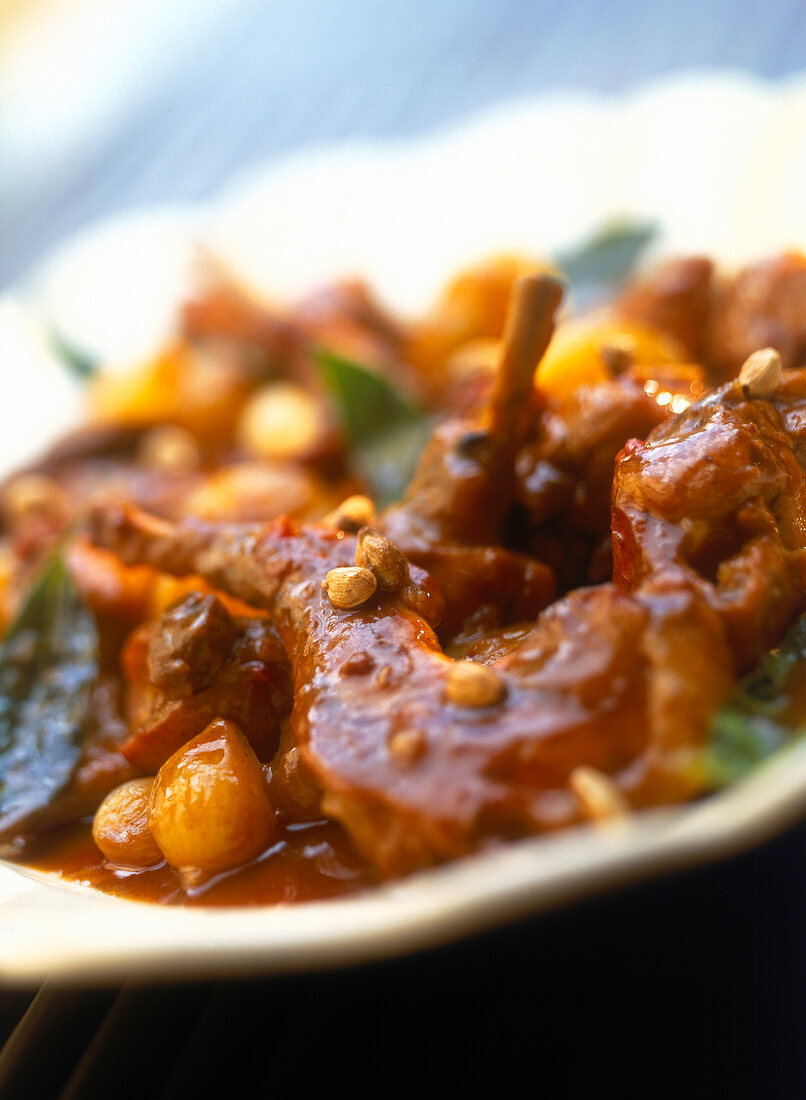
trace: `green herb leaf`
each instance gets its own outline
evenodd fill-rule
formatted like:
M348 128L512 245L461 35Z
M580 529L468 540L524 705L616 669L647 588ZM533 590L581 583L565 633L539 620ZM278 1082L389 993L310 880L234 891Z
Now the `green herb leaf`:
M95 374L99 367L98 361L92 356L73 345L59 330L52 326L48 329L48 340L52 350L74 374L81 378L86 379Z
M648 223L614 223L605 227L580 245L557 255L554 261L575 292L588 291L592 288L610 288L626 279L634 270L640 258L657 233L656 227Z
M50 560L9 631L0 650L0 838L18 832L44 810L69 781L80 753L80 745L91 685L97 671L97 635L94 620L71 577L59 551Z
M418 458L432 429L429 419L383 377L378 373L326 350L318 350L316 356L323 380L332 398L349 443L356 472L366 483L381 508L399 497L409 482Z
M802 616L790 629L777 648L763 658L756 669L742 680L731 699L718 711L712 720L705 757L706 773L711 785L718 787L729 785L742 778L758 764L791 740L806 731L806 616Z

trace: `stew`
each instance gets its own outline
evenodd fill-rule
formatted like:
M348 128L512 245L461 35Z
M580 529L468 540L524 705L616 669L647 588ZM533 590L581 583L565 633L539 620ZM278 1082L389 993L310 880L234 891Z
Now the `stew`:
M127 372L95 368L87 380L87 421L28 468L7 478L0 493L0 837L5 855L127 897L182 904L258 904L336 896L547 830L622 820L644 808L705 797L719 781L709 764L712 729L746 678L806 609L806 257L793 251L726 273L704 257L676 258L590 297L548 262L500 257L458 274L424 318L398 318L362 282L340 282L293 304L265 302L232 283L215 283L182 308L174 338L154 359Z

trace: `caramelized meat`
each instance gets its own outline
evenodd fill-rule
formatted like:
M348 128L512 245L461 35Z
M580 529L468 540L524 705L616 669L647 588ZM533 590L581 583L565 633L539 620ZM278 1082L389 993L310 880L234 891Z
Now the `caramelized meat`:
M122 660L128 687L127 711L130 733L120 748L125 758L143 772L154 773L176 750L219 716L236 723L244 732L258 756L267 761L277 749L281 722L291 709L292 687L285 651L271 623L265 618L233 618L215 595L193 593L158 619L144 624L131 635L124 648Z
M705 349L712 294L713 263L705 257L688 256L668 261L626 287L614 304L614 312L621 316L647 325L664 332L679 342L686 350L693 362L699 362Z
M665 366L651 371L629 369L617 378L578 387L568 400L549 403L538 419L532 436L517 457L518 500L522 510L518 540L529 553L552 566L563 591L580 584L608 579L611 571L609 554L611 495L617 455L630 438L645 439L654 428L671 418L680 406L688 406L703 389L700 372L688 367Z
M230 655L236 636L236 628L232 618L220 600L213 594L193 593L161 617L158 627L149 637L147 655L149 681L170 697L177 698L196 694L214 683Z
M436 428L400 505L388 510L382 520L383 529L408 557L433 575L444 595L446 607L442 628L445 635L507 623L517 603L517 617L533 616L549 602L555 591L553 574L545 564L505 547L506 531L516 492L515 458L529 425L535 369L549 344L563 287L555 278L546 275L516 280L503 341L503 350L489 404L481 421L452 420Z
M704 598L722 619L730 637L738 671L744 671L773 643L803 605L806 576L806 494L802 418L806 400L806 379L793 372L770 400L746 399L732 382L654 432L644 444L633 440L620 457L614 486L613 523L614 580L623 589L633 589L653 575L677 572L697 579Z
M503 482L495 496L495 480L491 473L490 441L487 434L460 422L451 422L437 429L423 456L411 486L401 504L388 510L379 522L383 530L408 557L433 575L445 599L446 609L441 628L444 637L512 622L512 618L534 617L554 598L555 582L551 569L543 562L504 546L504 519L512 502L513 488L508 493Z
M803 365L806 360L806 255L790 251L752 264L719 286L711 312L706 357L720 381L735 375L746 358L758 348L769 346L776 348L781 356L784 367L791 368Z

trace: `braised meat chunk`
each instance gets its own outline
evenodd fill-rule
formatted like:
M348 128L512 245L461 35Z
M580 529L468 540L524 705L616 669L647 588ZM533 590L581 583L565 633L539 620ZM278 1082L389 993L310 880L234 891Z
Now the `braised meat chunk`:
M787 421L799 422L806 399L806 382L795 372L765 398L744 397L741 386L731 382L650 435L646 443L632 442L623 451L614 485L613 506L614 579L622 588L635 589L646 579L659 574L681 572L698 579L704 598L723 620L734 651L737 672L746 671L777 639L803 606L806 575L804 455L797 436L787 429Z
M271 622L265 618L233 618L215 594L192 593L158 619L144 624L131 634L121 656L127 684L127 711L130 734L121 746L122 754L142 771L153 773L179 748L219 716L237 723L260 758L268 761L277 749L281 720L291 711L292 689L286 654Z

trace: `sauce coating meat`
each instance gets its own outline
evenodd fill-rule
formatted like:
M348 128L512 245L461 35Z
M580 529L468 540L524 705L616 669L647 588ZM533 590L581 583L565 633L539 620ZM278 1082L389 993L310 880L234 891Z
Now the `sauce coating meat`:
M219 716L237 724L261 759L269 760L277 748L282 719L291 711L292 691L285 652L271 622L264 618L233 619L216 594L194 592L153 621L143 624L130 635L120 656L127 686L126 706L129 735L119 748L128 761L142 771L155 771L170 755Z
M95 422L5 485L2 501L9 564L1 608L10 628L40 563L66 538L72 575L96 620L100 657L72 777L28 827L0 830L26 858L128 895L209 903L331 896L537 833L698 797L709 789L702 759L712 717L734 687L806 608L806 387L802 281L806 259L787 253L728 276L700 256L671 261L623 288L610 305L580 319L564 313L562 282L513 258L467 273L448 288L431 316L413 323L393 318L359 284L348 284L284 309L264 305L225 285L187 307L179 341L125 383L102 375L89 394ZM356 446L318 373L316 348L324 346L434 419L429 440L400 499L382 508L353 456ZM93 847L64 833L97 805Z

